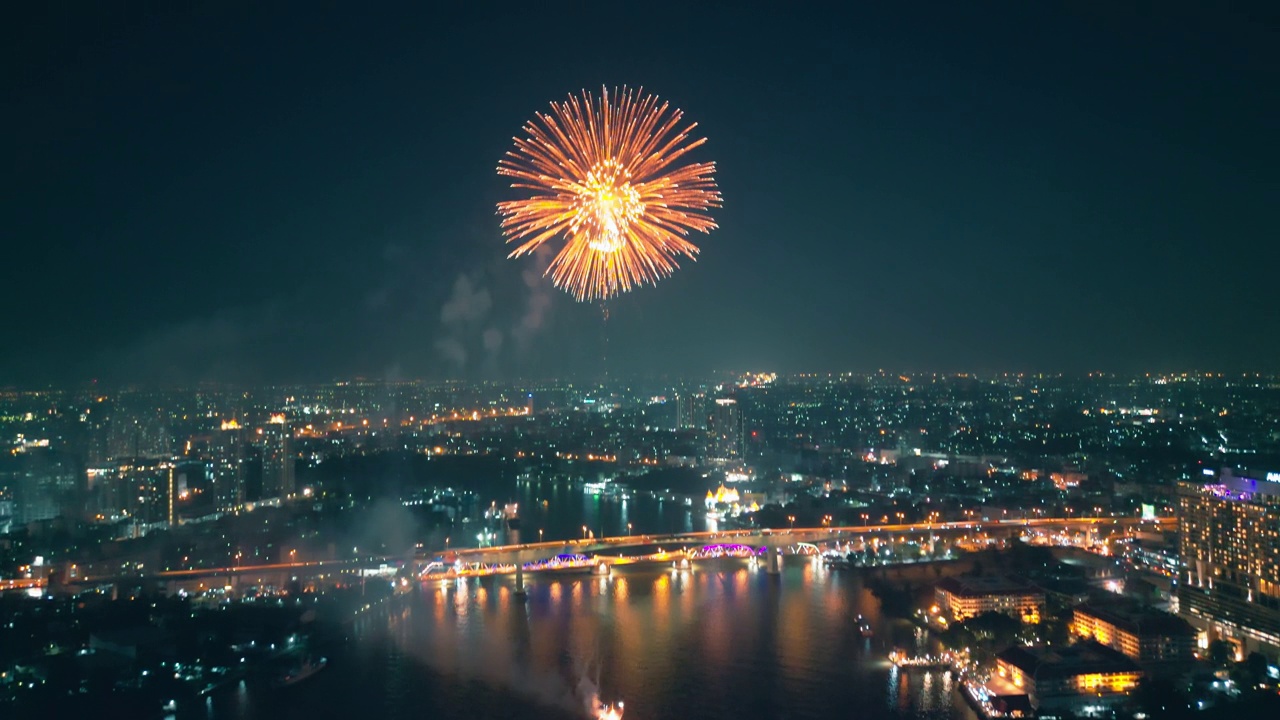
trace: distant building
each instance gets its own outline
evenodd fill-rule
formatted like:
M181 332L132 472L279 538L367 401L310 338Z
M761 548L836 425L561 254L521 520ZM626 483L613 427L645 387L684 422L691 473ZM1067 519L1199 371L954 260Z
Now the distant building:
M1184 570L1178 590L1179 610L1186 619L1212 635L1235 643L1242 652L1260 650L1274 654L1280 647L1280 473L1259 473L1259 478L1235 477L1229 469L1206 481L1179 483L1178 516L1180 531L1180 555Z
M0 456L0 498L8 498L12 504L10 521L15 527L64 515L79 516L83 507L86 474L77 459L67 454L47 448L32 448L16 454Z
M1050 474L1050 479L1057 489L1065 491L1078 487L1088 480L1088 474L1075 470L1064 470L1059 472L1054 472Z
M711 453L714 457L728 459L741 457L743 451L744 431L743 420L740 407L736 399L731 397L716 398L708 407L706 428L711 437Z
M143 525L174 524L172 515L175 479L173 473L173 461L166 459L123 459L119 460L112 473L99 475L100 480L117 485L113 494L121 499L123 506L120 510L135 521Z
M995 612L1005 614L1028 623L1038 623L1045 607L1045 595L1042 590L1024 582L1005 577L950 577L941 579L935 586L935 600L937 611L948 623L960 622L988 612Z
M292 429L282 416L274 416L261 432L262 476L262 496L286 498L295 493L296 458L294 454Z
M211 465L211 474L217 506L224 510L234 508L246 502L246 482L248 454L246 438L239 422L234 419L222 421L220 428L214 435L210 443Z
M153 407L124 408L116 406L110 416L106 433L108 456L113 459L126 458L144 458L167 457L173 452L173 439L169 428L167 415L163 410Z
M1086 603L1074 609L1070 630L1073 635L1093 640L1120 652L1137 662L1149 671L1159 667L1180 668L1188 667L1193 663L1197 633L1191 625L1178 616L1148 608L1126 607L1113 603L1106 605Z
M1107 708L1124 701L1145 675L1134 660L1115 650L1097 643L1087 641L1070 646L1036 647L1014 646L1000 653L996 661L995 685L1010 685L1026 694L1033 709L1042 715L1054 711L1066 711L1083 715L1100 714Z
M692 429L702 429L706 428L704 409L705 395L698 393L680 393L675 396L676 410L676 418L675 422L677 430Z
M161 661L172 657L175 653L175 645L172 636L162 629L150 626L139 626L135 627L114 627L90 634L89 646L94 652L108 654L125 660L139 667L152 666Z

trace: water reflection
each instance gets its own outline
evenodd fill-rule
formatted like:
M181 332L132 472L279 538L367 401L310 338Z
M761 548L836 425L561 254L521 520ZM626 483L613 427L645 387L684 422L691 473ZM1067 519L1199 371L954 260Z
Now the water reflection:
M462 581L448 594L427 589L408 602L413 633L394 633L394 641L413 645L412 651L432 669L464 681L478 680L538 698L552 715L564 707L580 665L598 663L604 695L628 701L628 717L760 718L844 715L854 707L867 717L904 715L938 717L962 715L948 674L898 670L885 660L895 629L881 617L877 604L854 573L832 573L806 559L792 558L780 577L752 569L746 560L702 561L686 572L663 566L615 568L613 577L541 574L531 577L528 603L512 602L507 586L485 587L494 579ZM926 641L913 627L895 628L909 647ZM874 626L874 637L863 637L855 620L860 613ZM868 703L877 694L884 700Z
M856 572L833 572L793 556L778 577L737 558L698 562L686 571L663 565L617 567L608 579L585 574L530 574L527 601L515 601L509 577L427 583L381 611L362 614L353 626L354 642L331 658L331 669L287 694L251 686L231 688L196 710L203 720L300 720L318 717L375 717L384 720L511 718L561 720L582 717L572 692L583 666L597 667L604 696L627 701L627 719L695 718L749 720L814 717L925 718L973 717L954 691L954 679L946 672L896 669L885 659L892 645L925 651L927 638L912 625L888 621ZM865 638L856 624L858 614L867 618L875 634Z

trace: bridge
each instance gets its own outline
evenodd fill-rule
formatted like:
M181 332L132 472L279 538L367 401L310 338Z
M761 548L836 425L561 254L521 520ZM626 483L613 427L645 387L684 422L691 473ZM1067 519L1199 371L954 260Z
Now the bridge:
M42 589L47 586L47 578L43 577L36 578L0 579L0 593L8 591L23 590Z
M681 557L696 559L707 557L762 555L766 547L776 547L782 554L813 555L820 553L819 544L847 546L856 539L868 542L916 536L923 542L980 536L994 541L1019 537L1028 532L1085 533L1105 537L1118 534L1131 535L1139 530L1151 531L1176 529L1176 518L1086 517L1082 518L1042 518L1028 519L799 528L778 530L756 529L696 532L660 535L631 535L580 540L556 541L478 548L469 548L431 554L432 558L448 557L462 566L480 565L488 568L462 574L488 574L513 572L517 563L527 571L545 569L538 563L550 553L591 556L593 565L600 562L611 564L669 560Z
M513 562L517 558L527 561L553 552L602 553L645 545L686 545L734 542L747 545L788 547L801 544L844 542L857 537L912 536L948 538L958 536L984 534L995 539L1016 537L1028 530L1061 530L1069 532L1117 533L1132 534L1140 529L1148 531L1177 529L1176 518L1145 519L1130 517L1085 517L1081 518L1058 518L1012 519L934 523L917 523L777 529L752 529L694 532L674 534L614 536L582 540L552 541L514 545L459 549L430 553L430 557L450 555L460 558L484 557L494 561L499 558Z
M173 570L126 577L87 577L74 579L71 584L85 587L122 582L164 582L171 590L250 585L283 587L293 580L342 579L353 581L381 565L391 574L403 569L412 573L424 572L436 561L437 571L458 576L514 573L518 563L526 572L554 571L643 562L669 562L716 557L760 557L769 546L784 554L815 555L821 546L884 542L904 538L918 538L922 542L953 542L962 538L1007 539L1033 532L1052 534L1092 534L1102 537L1176 528L1176 518L1083 517L845 526L783 529L748 529L665 534L646 534L419 552L410 564L404 557L365 557L343 560L294 562Z

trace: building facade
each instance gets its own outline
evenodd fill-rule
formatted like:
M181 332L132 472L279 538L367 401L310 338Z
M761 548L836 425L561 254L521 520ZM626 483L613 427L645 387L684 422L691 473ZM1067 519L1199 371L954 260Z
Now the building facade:
M743 450L744 430L742 414L737 399L730 397L717 398L708 405L707 421L706 426L711 438L710 452L713 457L729 459L741 458Z
M1026 694L1033 709L1040 713L1054 710L1085 714L1095 714L1124 701L1137 686L1145 674L1132 659L1106 646L1086 641L1066 647L1032 647L1014 646L1000 653L996 661L996 677Z
M1197 633L1193 627L1177 616L1151 609L1127 609L1086 603L1074 609L1070 630L1073 635L1092 640L1120 652L1146 668L1165 666L1172 667L1188 666L1193 663Z
M698 393L681 392L675 397L676 407L676 415L675 424L677 430L696 429L705 429L705 419L704 409L705 395Z
M1280 650L1280 473L1258 473L1259 477L1237 477L1228 469L1202 482L1181 482L1178 488L1179 550L1183 568L1178 589L1179 612L1189 621L1212 636L1233 642L1241 652L1260 650L1274 658Z
M940 580L935 586L935 606L938 614L945 618L947 623L960 622L984 613L993 612L1005 614L1028 623L1038 623L1044 610L1045 596L1043 591L1023 582L1005 577L982 577L972 578L950 577Z

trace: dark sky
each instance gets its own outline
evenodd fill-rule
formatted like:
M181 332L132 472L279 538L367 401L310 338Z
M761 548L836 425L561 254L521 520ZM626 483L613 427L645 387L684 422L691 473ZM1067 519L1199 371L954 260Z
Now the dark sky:
M0 193L0 305L4 318L0 386L87 380L306 380L339 377L506 377L595 372L601 365L601 313L552 289L534 260L507 261L493 203L511 196L494 166L526 119L569 92L608 85L643 86L680 106L710 140L696 158L715 160L725 204L699 258L666 281L613 301L607 330L611 371L697 372L714 369L839 370L1280 370L1280 304L1276 292L1280 148L1280 31L1269 4L1018 2L1005 3L901 2L727 4L693 3L411 3L391 11L389 3L67 3L6 18L3 122L10 161Z

